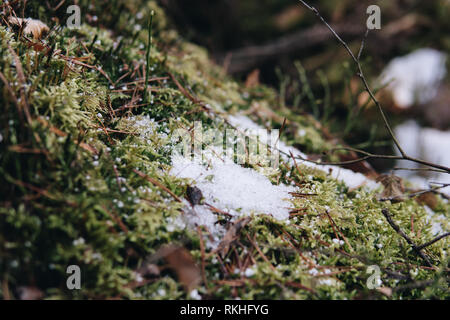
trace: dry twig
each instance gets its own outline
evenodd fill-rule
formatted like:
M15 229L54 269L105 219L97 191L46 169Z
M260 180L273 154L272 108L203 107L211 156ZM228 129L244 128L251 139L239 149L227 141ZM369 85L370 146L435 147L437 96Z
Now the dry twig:
M415 158L410 156L404 151L394 133L380 103L372 91L364 74L360 60L361 56L368 33L367 30L357 57L354 54L348 45L328 23L321 15L316 8L308 4L304 0L299 0L299 2L314 13L328 29L346 50L356 65L358 70L357 74L361 80L372 101L374 102L378 109L387 130L394 143L402 156L388 156L374 155L360 150L356 151L367 155L359 160L360 161L366 160L370 158L385 158L407 160L430 167L442 170L450 174L450 168L445 166L436 164L420 159ZM357 160L350 162L354 164ZM349 164L348 162L343 164Z

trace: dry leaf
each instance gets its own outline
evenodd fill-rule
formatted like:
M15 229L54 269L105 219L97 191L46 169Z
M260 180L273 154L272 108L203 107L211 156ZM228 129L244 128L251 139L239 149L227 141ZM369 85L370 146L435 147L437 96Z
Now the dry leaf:
M9 22L13 24L18 26L23 27L23 32L28 35L32 34L34 39L36 40L40 40L43 36L49 32L49 27L44 23L39 20L37 20L29 18L25 19L13 17L9 17Z
M217 250L221 255L223 257L225 257L228 252L231 245L237 238L239 233L241 229L251 221L251 218L245 217L247 218L242 218L238 220L232 225L231 225L220 244L218 245Z
M439 203L438 204L438 199L436 195L434 193L430 192L425 192L427 193L424 193L415 198L416 200L419 204L426 205L433 210L435 210Z
M358 162L352 163L344 165L341 166L345 168L349 169L355 172L358 172L363 174L369 178L374 178L378 177L378 174L373 168L367 161L360 161ZM354 152L351 152L347 154L339 154L339 160L344 162L348 162L359 159L358 155Z
M377 182L379 182L383 184L384 188L382 195L384 198L389 199L401 201L404 199L404 191L405 191L402 180L401 178L392 174L390 175L381 175L377 180Z
M177 275L179 282L184 286L186 291L188 292L192 291L195 287L199 285L201 281L201 273L200 269L196 264L192 256L188 250L182 247L177 246L173 245L169 245L161 248L155 254L154 259L164 258L167 263L169 268L173 270Z

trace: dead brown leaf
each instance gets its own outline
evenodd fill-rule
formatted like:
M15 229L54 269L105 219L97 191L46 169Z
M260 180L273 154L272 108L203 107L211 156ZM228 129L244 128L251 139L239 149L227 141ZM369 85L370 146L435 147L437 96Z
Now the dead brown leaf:
M404 195L405 189L401 178L392 174L388 175L380 175L377 180L377 182L379 182L384 186L384 190L382 194L383 198L390 199L398 201L403 201L404 199Z
M430 192L425 192L427 193L420 194L420 195L416 197L416 201L420 204L424 205L424 204L431 208L433 211L438 205L438 199L437 197L434 193Z
M232 244L238 237L240 230L248 224L251 220L251 218L247 217L238 220L233 224L230 226L226 233L224 237L218 246L216 250L219 252L222 257L225 257L229 250Z
M341 166L345 168L349 169L355 172L358 172L363 174L367 177L373 179L378 177L379 175L367 161L361 161L357 162L344 165ZM339 154L339 160L343 162L348 162L359 159L359 156L354 152L350 152L346 154Z
M188 250L182 247L175 245L169 245L159 249L153 258L163 258L167 263L168 267L175 272L177 276L180 283L184 286L186 291L189 292L199 285L201 281L201 271L195 262L194 259Z

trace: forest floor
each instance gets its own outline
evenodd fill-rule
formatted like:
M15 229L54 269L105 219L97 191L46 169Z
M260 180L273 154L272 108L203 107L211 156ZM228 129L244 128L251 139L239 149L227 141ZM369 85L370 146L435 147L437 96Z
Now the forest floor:
M409 183L394 176L380 175L365 165L343 167L315 163L319 155L347 145L336 139L311 114L295 112L279 103L279 92L260 83L246 84L235 81L209 59L206 50L184 40L168 23L163 10L153 1L97 1L92 6L80 4L82 12L89 12L89 21L78 28L68 28L56 23L58 10L48 10L42 4L25 9L26 14L43 22L28 20L25 26L12 19L14 8L2 0L3 13L0 28L0 105L0 298L149 299L385 299L450 298L448 289L449 237L427 243L449 231L450 206L446 196L434 190L411 196L416 192ZM81 290L69 290L66 285L69 265L79 265L82 275ZM180 143L186 139L194 149L194 159L178 152ZM333 152L330 162L353 158L352 152ZM208 131L226 138L218 144L206 137ZM264 133L267 129L278 129L271 141Z

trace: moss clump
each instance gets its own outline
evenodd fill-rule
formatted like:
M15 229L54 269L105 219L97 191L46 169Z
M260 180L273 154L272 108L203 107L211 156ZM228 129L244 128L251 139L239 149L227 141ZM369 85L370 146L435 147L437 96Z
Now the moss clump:
M284 108L277 108L277 92L261 85L248 90L225 76L222 70L210 62L204 50L181 39L169 26L161 9L152 1L97 1L94 7L88 6L89 1L80 1L83 11L98 17L99 23L53 32L38 46L5 25L0 26L1 113L0 120L0 298L20 298L20 287L36 287L48 298L88 298L175 299L190 297L173 270L161 268L161 273L137 282L140 268L165 244L181 243L199 264L203 264L205 282L197 288L203 298L284 299L386 297L376 291L367 289L367 265L378 265L382 271L383 286L394 288L390 298L448 298L448 239L444 239L425 249L434 264L433 268L424 267L423 262L384 220L380 209L388 208L396 221L418 243L424 243L433 237L424 207L412 200L394 204L378 202L376 193L360 188L352 190L323 172L284 161L272 177L274 183L295 183L299 193L313 193L318 195L292 199L294 213L289 221L279 222L266 215L253 215L250 223L240 230L227 255L222 257L209 249L202 253L202 244L209 237L206 231L200 236L196 230L174 227L173 223L182 213L184 195L189 181L169 175L171 147L176 143L171 133L180 128L191 128L193 121L201 121L208 128L226 129L229 125L224 120L229 113L252 110L255 120L264 125L281 128L285 117L290 121L285 137L308 151L319 153L332 147L310 116L293 114ZM129 27L137 21L144 26L150 9L156 10L154 46L151 57L149 97L142 97L147 30ZM66 290L66 267L74 263L82 268L82 290ZM29 14L50 24L52 15L37 5L26 8ZM448 203L439 198L436 213L448 216ZM432 281L430 285L413 289L401 287L421 280ZM121 8L120 20L113 24L117 8Z

